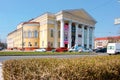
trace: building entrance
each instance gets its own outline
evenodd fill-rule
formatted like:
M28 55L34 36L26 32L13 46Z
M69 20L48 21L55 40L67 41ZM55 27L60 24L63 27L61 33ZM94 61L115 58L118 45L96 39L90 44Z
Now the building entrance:
M68 46L68 44L65 44L66 49Z

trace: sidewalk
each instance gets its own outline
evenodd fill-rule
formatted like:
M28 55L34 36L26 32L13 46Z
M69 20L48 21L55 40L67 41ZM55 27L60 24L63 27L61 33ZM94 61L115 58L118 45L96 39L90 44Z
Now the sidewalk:
M0 80L3 80L2 69L2 63L0 63Z

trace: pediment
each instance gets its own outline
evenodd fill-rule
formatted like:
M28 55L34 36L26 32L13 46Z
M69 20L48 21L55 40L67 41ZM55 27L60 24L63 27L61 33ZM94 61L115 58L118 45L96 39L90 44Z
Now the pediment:
M75 17L79 18L83 19L82 18L87 20L91 20L95 22L96 24L96 20L89 14L83 9L76 9L74 10L64 10L64 12L71 14Z

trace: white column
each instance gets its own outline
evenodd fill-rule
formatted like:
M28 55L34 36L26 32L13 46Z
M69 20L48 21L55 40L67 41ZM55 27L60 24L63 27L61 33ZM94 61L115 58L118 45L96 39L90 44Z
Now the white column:
M60 20L60 25L61 23L60 28L60 47L64 47L64 21L62 20Z
M93 50L95 45L94 44L94 30L95 28L93 26L92 31L92 48Z
M84 47L84 25L82 25L82 47Z
M68 25L69 25L68 38L68 48L71 48L71 29L72 25L71 27L72 23L71 20Z
M89 48L89 25L87 28L87 48Z
M76 28L76 33L75 40L75 44L78 45L78 26L77 22L75 26Z
M54 38L54 47L57 48L58 46L58 28L57 30L58 26L56 20L55 22L55 26L54 29L55 27L54 33L55 31Z

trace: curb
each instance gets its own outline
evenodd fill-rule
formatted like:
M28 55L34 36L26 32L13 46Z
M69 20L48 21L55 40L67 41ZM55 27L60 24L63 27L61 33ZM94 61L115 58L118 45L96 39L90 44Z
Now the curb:
M2 63L0 63L0 80L3 80L2 68Z

